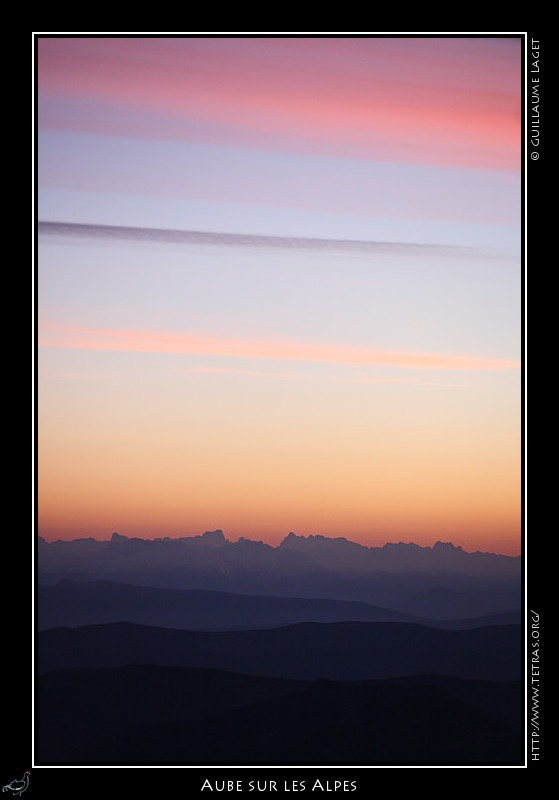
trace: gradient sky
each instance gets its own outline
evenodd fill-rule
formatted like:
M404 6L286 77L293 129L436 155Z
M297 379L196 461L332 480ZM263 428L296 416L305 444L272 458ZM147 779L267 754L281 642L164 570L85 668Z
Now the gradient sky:
M244 536L277 544L288 532L342 536L370 545L409 540L428 546L441 539L475 550L520 553L521 38L384 38L312 37L38 38L38 532L46 538L109 537L114 530L129 536L189 536L220 527L231 540Z

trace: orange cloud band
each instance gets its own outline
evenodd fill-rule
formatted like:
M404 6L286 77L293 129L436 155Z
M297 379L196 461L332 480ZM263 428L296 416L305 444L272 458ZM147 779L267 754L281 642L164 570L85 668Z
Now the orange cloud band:
M519 369L520 361L476 356L383 351L364 347L312 344L293 341L260 341L210 337L204 335L160 333L135 331L115 331L57 327L46 329L39 340L39 346L104 351L119 351L221 356L261 359L379 365L421 370L478 370L489 371Z

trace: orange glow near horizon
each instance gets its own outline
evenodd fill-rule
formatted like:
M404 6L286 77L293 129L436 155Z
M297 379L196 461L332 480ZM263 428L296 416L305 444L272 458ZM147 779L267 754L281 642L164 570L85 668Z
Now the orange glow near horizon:
M143 522L134 525L112 526L105 515L97 522L79 526L70 524L61 528L58 519L50 525L47 519L37 533L47 542L76 540L86 538L92 538L98 541L109 541L114 531L123 536L148 540L171 538L197 537L207 530L222 530L226 539L233 543L243 538L277 547L290 531L299 536L322 536L333 539L340 538L369 547L380 547L388 543L413 543L421 547L432 547L437 541L450 542L468 552L488 552L514 557L522 555L518 536L514 531L516 520L512 520L510 525L503 524L503 530L495 530L492 520L480 521L479 530L470 530L449 532L446 526L433 525L427 530L410 530L409 526L403 529L396 526L383 528L382 533L376 533L369 528L363 531L357 529L343 530L326 528L287 526L281 529L263 530L261 525L241 525L227 528L219 525L204 525L202 519L200 525L174 523L167 526L158 521L151 525ZM485 534L491 528L491 537Z
M468 549L519 555L521 545L522 307L522 36L335 37L38 37L37 158L37 389L38 533L48 540L121 535L145 538L196 536L220 528L231 541L244 537L276 545L289 533L343 537L369 546L408 540L426 547L445 540Z
M276 544L289 532L344 537L370 546L403 540L431 546L437 540L450 541L467 549L519 554L520 535L519 437L480 432L475 436L450 430L447 420L429 429L382 429L384 411L378 407L379 422L356 411L355 418L333 424L341 398L308 398L306 411L295 414L289 404L305 396L303 382L286 382L296 390L292 401L289 392L276 398L278 405L264 414L261 405L264 389L243 408L243 397L230 389L224 406L216 395L205 407L186 403L184 411L167 402L165 415L147 427L153 401L149 397L145 408L120 408L116 403L110 416L91 400L82 399L82 415L65 433L62 421L40 440L38 509L40 520L39 533L46 538L108 538L113 531L142 538L190 536L219 528L233 541L241 536ZM185 375L188 380L221 380L223 375ZM370 387L374 391L399 391L390 384ZM254 380L254 376L231 375L230 380ZM197 420L195 431L186 424L191 415ZM427 393L457 390L425 387Z

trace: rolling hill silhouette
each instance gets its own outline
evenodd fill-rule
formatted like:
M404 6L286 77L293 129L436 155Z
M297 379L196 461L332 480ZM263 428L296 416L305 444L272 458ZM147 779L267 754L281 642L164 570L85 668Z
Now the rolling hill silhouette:
M420 674L441 674L474 679L501 680L518 680L521 673L522 638L520 626L492 626L467 630L444 630L406 623L303 623L274 629L215 632L177 630L122 623L53 629L41 632L38 637L38 656L39 674L74 667L112 667L136 664L213 668L270 677L310 680L321 678L352 681Z
M522 763L522 718L509 710L520 706L521 684L461 680L425 675L406 679L350 683L328 681L302 682L261 678L218 671L163 667L130 666L111 669L58 671L41 677L37 743L38 763L129 764L281 764L480 763Z
M368 621L373 622L413 622L434 627L465 628L478 627L491 624L520 624L520 612L506 612L478 618L445 621L433 620L354 601L347 601L244 595L206 590L178 590L138 586L108 581L81 582L65 580L55 585L40 585L37 590L38 604L38 629L43 630L56 627L76 626L124 621L153 626L197 630L227 630L283 626L300 622Z

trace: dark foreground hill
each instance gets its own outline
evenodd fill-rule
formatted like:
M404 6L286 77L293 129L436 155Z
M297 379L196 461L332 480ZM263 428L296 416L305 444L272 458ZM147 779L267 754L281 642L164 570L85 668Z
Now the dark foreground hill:
M261 700L284 695L306 687L306 682L259 677L214 670L138 665L109 669L82 669L64 670L40 676L37 683L37 738L39 758L46 764L54 761L87 762L95 748L114 737L116 741L128 728L140 725L162 724L180 720L189 720L237 709Z
M396 680L349 683L327 681L303 682L269 679L217 671L163 667L130 666L97 670L66 670L39 677L38 686L36 758L38 764L155 764L198 765L299 764L303 765L446 764L521 764L523 759L522 726L522 689L520 683L473 681L429 675Z
M303 622L367 621L372 622L412 622L438 627L467 628L493 624L520 624L520 612L503 612L489 617L449 621L431 620L361 602L307 598L272 597L203 590L181 590L131 585L110 581L84 582L65 580L55 585L41 585L37 587L38 609L38 630L44 630L56 627L91 625L123 621L152 626L196 630L232 630L281 626Z
M74 667L115 667L130 664L142 664L212 668L271 677L310 680L322 678L345 681L364 680L420 674L450 675L472 679L499 680L517 680L521 678L522 644L521 627L516 625L491 626L466 630L444 630L406 623L343 622L326 624L306 623L272 629L222 632L189 631L151 627L125 623L54 629L41 632L38 637L38 656L39 674Z

